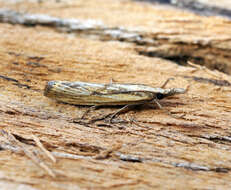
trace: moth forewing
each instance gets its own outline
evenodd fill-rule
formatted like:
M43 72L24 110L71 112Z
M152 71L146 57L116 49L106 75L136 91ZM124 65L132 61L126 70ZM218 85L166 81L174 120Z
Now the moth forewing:
M137 85L127 84L98 84L94 83L74 82L73 83L64 81L51 81L47 83L45 88L44 95L55 100L66 103L78 105L122 105L142 103L150 101L154 98L155 94L152 93L154 92L137 90Z
M155 88L144 85L138 84L119 84L115 83L107 84L103 84L79 82L55 81L51 81L47 83L45 88L44 95L51 98L61 102L78 105L125 105L140 104L144 103L149 102L155 99L161 99L165 97L170 96L177 94L184 93L186 89L178 88L173 88L167 89L159 88Z

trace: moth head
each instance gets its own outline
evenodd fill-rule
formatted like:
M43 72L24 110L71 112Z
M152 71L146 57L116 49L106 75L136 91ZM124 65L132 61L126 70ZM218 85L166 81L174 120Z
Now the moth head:
M171 88L169 89L165 89L160 92L157 92L156 94L156 98L159 99L159 100L169 96L172 96L178 94L182 94L186 92L186 89L180 88Z
M47 83L44 90L44 95L48 97L52 95L53 91L53 90L58 83L55 81L51 81L47 82Z

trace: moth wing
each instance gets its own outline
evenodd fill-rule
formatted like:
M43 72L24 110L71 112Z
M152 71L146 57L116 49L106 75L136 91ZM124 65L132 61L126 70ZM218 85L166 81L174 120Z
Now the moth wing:
M135 104L145 102L152 100L154 95L153 92L143 91L138 91L132 88L133 86L128 84L126 85L105 84L88 83L80 82L66 82L52 81L47 84L45 91L45 95L55 99L62 102L79 105L118 105Z

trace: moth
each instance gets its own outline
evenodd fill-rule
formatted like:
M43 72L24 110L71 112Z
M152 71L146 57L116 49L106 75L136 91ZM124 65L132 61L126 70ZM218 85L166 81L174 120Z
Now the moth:
M169 78L161 88L154 88L146 85L138 84L124 84L114 83L104 84L81 82L55 81L49 81L46 86L44 91L44 95L48 97L56 100L60 102L77 105L101 106L114 105L123 105L125 106L114 114L115 115L131 105L137 105L149 103L153 102L157 104L159 108L163 108L158 101L159 100L169 96L185 93L186 89L182 88L169 88L165 89L164 86L168 83Z

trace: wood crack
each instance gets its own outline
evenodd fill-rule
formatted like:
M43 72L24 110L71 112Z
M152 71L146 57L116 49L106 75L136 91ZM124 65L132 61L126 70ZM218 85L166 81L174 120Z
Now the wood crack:
M135 43L138 47L134 47L138 54L144 55L150 57L160 57L182 65L187 65L187 61L191 61L196 64L203 65L211 69L216 69L225 73L231 73L230 59L231 59L229 52L227 48L217 47L216 40L193 40L190 42L180 39L180 33L173 34L179 39L172 40L171 34L162 34L162 36L157 33L148 33L145 31L133 30L129 30L119 27L108 27L100 22L92 20L64 19L38 14L25 14L11 10L0 9L0 22L15 24L19 24L31 27L38 25L53 28L59 32L74 33L89 37L93 37L100 40L106 41L117 40L123 42ZM220 43L224 42L231 39L223 39Z

